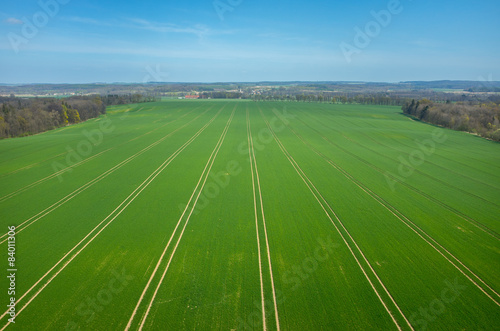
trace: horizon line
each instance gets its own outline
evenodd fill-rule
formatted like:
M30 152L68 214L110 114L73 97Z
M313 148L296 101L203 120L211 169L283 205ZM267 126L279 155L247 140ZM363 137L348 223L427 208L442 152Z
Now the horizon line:
M354 83L367 83L390 84L421 83L420 82L430 83L435 82L458 82L495 83L500 83L500 81L465 80L439 79L441 80L416 80L394 81L383 81L341 80L336 81L334 80L273 80L251 81L208 81L204 82L200 81L176 81L172 82L160 81L138 82L87 82L69 83L65 82L53 83L45 83L41 82L35 83L6 83L0 82L0 86L11 86L34 85L82 85L86 84L91 85L137 85L170 84L246 84L273 83Z

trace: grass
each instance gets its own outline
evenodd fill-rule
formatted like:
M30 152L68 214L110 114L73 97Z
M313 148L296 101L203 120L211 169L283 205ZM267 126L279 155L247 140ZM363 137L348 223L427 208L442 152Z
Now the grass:
M8 225L17 225L16 323L8 326L13 329L126 329L198 329L266 329L270 330L337 329L494 329L499 324L500 186L500 145L459 132L451 131L407 119L397 107L296 103L204 100L166 100L156 103L109 107L107 115L84 123L30 137L0 141L0 216L6 234ZM4 241L0 245L7 266L7 247ZM0 288L9 288L6 278L1 278ZM1 297L6 305L9 299L5 293ZM8 315L0 319L6 326Z

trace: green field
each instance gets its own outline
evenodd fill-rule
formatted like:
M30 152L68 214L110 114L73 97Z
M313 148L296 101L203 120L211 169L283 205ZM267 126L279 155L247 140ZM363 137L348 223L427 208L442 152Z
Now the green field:
M15 323L9 323L7 311L2 312L0 329L39 330L372 330L499 330L500 318L500 145L462 132L451 131L412 120L402 115L398 107L305 103L196 100L166 100L162 102L110 107L106 116L34 136L0 141L0 246L4 276L0 277L0 300L5 310L11 297L17 298ZM8 226L15 225L15 294L8 296Z

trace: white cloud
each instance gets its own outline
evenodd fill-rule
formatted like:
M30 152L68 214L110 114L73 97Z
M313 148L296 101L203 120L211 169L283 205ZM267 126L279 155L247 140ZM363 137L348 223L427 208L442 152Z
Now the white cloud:
M13 25L18 25L23 24L23 21L12 17L9 18L4 21L8 24Z
M201 24L197 24L193 26L182 27L174 24L166 23L162 23L150 21L138 18L132 18L128 20L134 24L129 27L163 33L179 33L194 34L200 37L211 33L211 30L206 26Z
M196 24L192 26L180 26L175 24L150 21L139 18L129 18L118 21L99 21L91 18L81 17L65 17L64 20L72 22L98 26L106 26L142 30L146 30L161 33L171 33L192 34L201 38L207 35L216 33L206 26L201 24ZM217 32L217 34L227 34L231 32Z
M94 19L82 17L78 17L72 16L74 17L67 17L63 18L64 20L79 23L89 24L94 25L109 25L102 22L100 22Z

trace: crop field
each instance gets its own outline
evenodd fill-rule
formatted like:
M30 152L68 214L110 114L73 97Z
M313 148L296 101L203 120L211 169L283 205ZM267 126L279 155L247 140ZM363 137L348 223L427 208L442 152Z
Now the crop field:
M500 326L500 145L472 135L431 126L405 117L397 107L309 103L196 100L170 100L161 102L109 107L106 116L30 137L0 140L0 244L2 272L0 279L1 330L301 330L497 330ZM12 310L6 306L15 298L15 323L9 322Z

